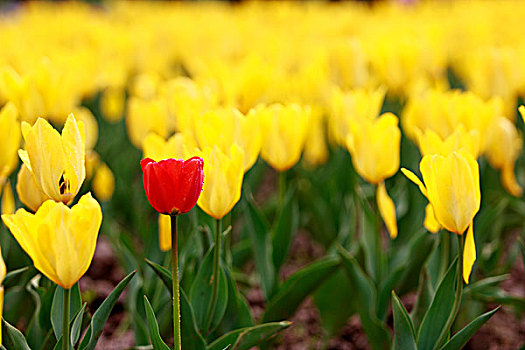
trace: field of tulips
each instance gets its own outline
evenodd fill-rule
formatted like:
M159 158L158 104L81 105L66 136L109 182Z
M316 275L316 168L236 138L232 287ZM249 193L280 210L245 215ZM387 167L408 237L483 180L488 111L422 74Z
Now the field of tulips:
M0 2L0 276L1 350L133 349L178 350L321 349L523 349L525 345L525 197L525 155L523 149L525 80L525 1L396 1L371 3L279 2L204 2L10 3Z

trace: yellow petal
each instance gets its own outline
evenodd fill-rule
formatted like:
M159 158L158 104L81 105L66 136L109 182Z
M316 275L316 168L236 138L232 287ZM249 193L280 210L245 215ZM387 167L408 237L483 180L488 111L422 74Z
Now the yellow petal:
M15 211L15 204L13 192L9 181L7 181L3 189L3 193L1 205L1 213L4 214L13 214Z
M61 138L64 151L66 158L66 166L64 175L64 179L68 185L65 193L63 193L63 201L68 204L71 202L78 192L85 178L86 173L85 168L85 136L84 123L80 121L77 122L73 114L70 114L67 119L62 132Z
M92 186L94 192L97 198L101 201L106 201L112 198L115 186L115 181L114 176L112 172L106 163L102 162L98 168L93 179Z
M427 191L424 184L421 181L414 173L409 170L405 168L401 168L401 172L410 180L416 184L419 188L422 194L426 197L427 197Z
M525 106L522 105L521 107L520 105L518 109L521 116L525 123Z
M513 167L513 164L505 164L502 169L501 176L503 185L506 191L512 195L516 197L520 197L522 195L523 191L516 179Z
M474 236L473 227L473 223L471 223L468 229L465 241L463 263L463 277L466 284L468 284L473 265L476 259L476 250Z
M38 209L48 198L42 191L38 186L35 180L34 176L29 170L25 164L22 164L17 176L17 180L16 189L18 196L21 202L33 211L36 212Z
M392 239L396 238L398 233L396 216L395 207L394 203L387 193L384 182L378 184L376 195L378 208L380 213Z
M167 251L171 250L171 219L169 215L159 214L158 220L159 230L159 246L162 251Z
M441 226L437 220L436 220L433 208L431 204L427 204L426 208L425 209L425 214L424 225L427 230L432 233L438 233L441 228Z

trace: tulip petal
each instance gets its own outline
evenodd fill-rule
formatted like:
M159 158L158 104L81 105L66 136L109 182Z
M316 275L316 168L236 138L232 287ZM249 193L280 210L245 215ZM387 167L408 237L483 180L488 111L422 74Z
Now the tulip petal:
M516 179L513 168L514 164L505 164L501 171L501 175L502 183L506 191L512 195L516 197L520 197L522 195L523 191Z
M405 168L401 168L402 173L410 180L416 184L419 188L421 192L424 196L428 198L427 191L425 186L421 181L414 173L409 170Z
M70 203L78 192L86 174L85 169L85 138L84 123L80 121L77 122L73 115L71 113L67 119L62 132L61 138L64 151L66 155L67 153L64 180L68 182L68 192L67 192L69 199L65 199L66 203Z
M431 204L427 204L427 205L425 209L425 214L424 225L427 230L432 233L438 233L441 228L441 226L435 217L434 210Z
M476 259L476 252L474 236L473 227L473 223L471 223L468 229L465 242L463 262L463 277L466 284L468 284L473 265Z
M171 248L171 217L168 215L159 214L158 220L159 230L159 246L162 251L169 251Z
M9 181L7 181L4 186L3 191L3 193L1 205L1 213L4 214L13 214L15 211L15 204L13 192Z
M380 213L392 239L396 238L398 233L396 217L395 207L394 203L387 193L384 182L378 184L376 195L377 203Z
M38 209L48 198L42 191L38 186L36 182L33 174L24 163L21 167L18 173L17 178L16 190L19 198L21 202L33 211L36 212Z

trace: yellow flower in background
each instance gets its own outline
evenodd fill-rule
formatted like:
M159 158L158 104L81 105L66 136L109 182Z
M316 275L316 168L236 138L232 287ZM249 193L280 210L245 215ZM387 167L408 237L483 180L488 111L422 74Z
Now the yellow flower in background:
M0 318L3 317L3 313L4 295L4 291L3 282L5 278L7 270L6 267L0 248ZM0 344L2 344L2 332L0 327Z
M260 125L263 137L262 142L261 156L269 165L278 171L282 172L287 170L294 166L300 159L306 139L311 111L311 107L306 107L295 104L284 105L280 104L274 104L267 106L263 106L256 108L256 112L259 116Z
M221 149L216 146L204 149L201 154L197 154L204 160L204 184L202 192L197 203L201 209L211 216L216 219L220 219L230 212L233 207L240 200L244 169L244 155L242 149L234 143L230 149L230 153L224 153Z
M195 155L197 151L197 146L193 138L188 133L176 133L166 140L162 137L155 133L152 132L147 135L142 144L143 154L143 158L150 158L158 162L158 161L169 158L182 159L188 159Z
M98 140L98 125L97 120L93 114L88 108L84 107L78 107L74 109L73 114L76 120L84 123L84 128L86 135L86 142L85 140L86 148L86 152L95 148Z
M525 122L525 106L522 105L521 107L520 105L518 109L523 121Z
M7 103L0 111L0 188L4 178L8 177L18 165L18 158L17 151L20 146L21 136L19 120L17 120L18 114L16 107L11 103Z
M108 201L112 196L114 191L115 185L115 179L113 174L111 170L105 162L101 162L97 169L93 178L91 186L96 197L98 199L101 201Z
M389 197L384 184L384 180L393 175L398 171L400 158L400 145L401 133L398 126L398 118L391 113L386 113L376 119L371 119L365 118L357 121L351 120L349 125L350 131L347 137L347 147L351 155L355 170L360 176L368 182L377 185L376 198L379 210L382 217L392 238L397 237L397 227L395 209L392 199Z
M113 123L119 122L123 118L124 114L125 100L126 97L124 88L118 87L109 87L102 92L100 103L100 108L103 116L108 122Z
M259 123L259 117L257 112L252 109L245 115L235 108L215 108L204 114L196 120L195 124L199 126L195 128L195 134L200 148L204 148L216 146L220 148L224 153L228 152L232 144L235 143L244 151L244 170L245 172L251 168L257 159L261 149L262 139Z
M126 124L129 138L135 147L140 148L144 139L148 134L150 132L154 132L163 137L166 137L170 132L170 119L167 106L165 100L161 98L155 98L150 100L146 100L136 97L131 97L128 101L128 105L126 119Z
M85 178L85 138L84 125L81 121L77 122L74 116L70 114L60 135L45 119L39 118L33 126L25 122L22 123L22 131L25 142L25 150L20 150L19 154L26 167L33 175L38 188L49 198L63 203L70 204L78 192Z
M373 184L377 184L394 175L399 170L400 152L400 145L401 133L398 126L398 119L393 113L386 113L376 119L364 119L360 121L351 121L350 126L350 130L346 140L346 145L352 157L352 161L358 174L368 182Z
M10 214L14 213L15 209L15 202L13 192L11 185L9 181L7 181L5 185L3 187L3 192L1 204L1 214ZM2 193L2 189L0 186L0 194Z
M33 174L25 164L22 164L17 176L17 180L16 189L18 196L21 202L34 212L36 212L41 205L49 198L39 187Z
M523 146L523 141L516 128L515 124L505 117L498 117L495 124L489 130L485 139L486 147L486 157L490 164L495 168L501 170L501 175L502 183L506 191L513 195L518 197L522 195L522 189L516 179L514 172L514 165L521 153Z
M468 229L465 246L464 255L463 276L466 283L468 283L471 270L476 257L473 233L473 220L480 207L481 195L480 191L478 163L468 151L462 150L445 155L425 155L420 164L420 168L423 178L423 182L413 173L403 167L402 172L412 181L418 185L422 193L430 202L437 222L448 231L461 235Z
M159 214L158 218L159 234L159 246L162 251L167 251L171 250L171 243L172 245L171 236L171 219L169 215Z
M34 215L20 208L15 214L7 215L2 215L2 219L22 248L31 258L36 268L52 281L66 289L70 288L84 275L90 264L94 254L98 233L102 219L102 214L99 203L89 194L82 196L78 203L71 208L62 203L49 200L42 205Z
M325 124L324 111L320 106L316 106L312 111L309 123L308 122L307 141L305 144L303 156L305 161L312 166L317 166L323 164L328 159L328 150L326 142L325 129Z
M480 145L481 141L479 132L476 130L467 131L461 123L451 135L444 139L443 139L435 132L431 129L427 129L423 132L417 129L417 136L419 148L423 156L434 154L446 155L455 151L457 151L463 148L470 153L471 153L474 158L477 158L481 147Z

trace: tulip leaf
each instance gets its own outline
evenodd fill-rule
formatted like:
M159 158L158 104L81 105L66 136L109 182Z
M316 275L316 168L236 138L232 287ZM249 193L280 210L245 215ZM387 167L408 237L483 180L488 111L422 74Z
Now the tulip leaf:
M26 266L9 272L5 275L5 277L2 283L5 287L10 281L10 280L19 275L29 270L29 266Z
M225 349L234 350L248 350L266 341L279 332L289 327L291 323L286 321L280 322L266 323L259 325L235 330L226 334L225 334L210 344L205 350L221 350Z
M510 274L504 274L496 276L490 277L477 281L468 285L464 289L464 294L469 294L482 293L487 291L492 288L496 287L501 283L509 278Z
M118 299L137 271L135 270L122 279L109 295L102 303L93 315L89 326L80 344L79 349L86 350L93 350L103 330L105 324L112 310Z
M275 225L273 229L272 242L272 249L273 263L276 273L279 271L287 256L293 234L297 228L299 223L299 209L296 201L294 200L295 188L293 187L289 189Z
M296 272L287 279L274 297L268 302L266 310L262 317L262 322L281 321L290 317L295 313L297 309L307 296L311 294L340 267L340 261L339 257L329 256L310 264Z
M155 316L154 311L147 297L144 294L144 302L148 323L149 334L154 350L171 350L165 343L160 336L158 324Z
M207 347L204 339L200 333L199 333L194 314L192 307L185 293L181 288L180 293L181 321L181 340L183 349L203 350Z
M389 304L392 291L396 283L401 277L404 272L404 266L398 266L395 270L387 274L384 279L380 282L378 288L377 313L379 320L385 320L388 310L388 304Z
M458 332L440 349L442 350L461 350L471 337L476 333L478 329L492 317L500 308L500 306L494 309L479 316L466 326Z
M435 343L437 343L442 332L447 330L443 330L452 312L455 296L456 268L457 258L451 265L436 290L436 292L431 304L422 321L418 334L417 344L419 349L432 349L440 345Z
M13 350L31 350L23 334L17 329L10 324L4 319L2 317L2 332L3 336L2 343L6 349Z
M79 338L81 330L82 325L82 321L84 313L87 303L83 303L83 305L76 315L74 315L73 319L70 323L70 344L73 349ZM53 349L58 350L62 349L62 344L63 340L62 335L58 340Z
M210 301L212 297L213 275L213 254L214 246L212 246L204 258L198 271L190 290L190 300L194 311L197 324L201 332L205 333L208 330L205 330L207 318L210 312ZM213 311L211 320L208 331L215 329L222 319L226 309L228 300L228 286L223 268L219 265L219 286L217 302Z
M394 349L399 350L417 350L415 339L414 329L412 321L408 313L396 294L392 290L392 306L394 322Z
M264 294L267 300L271 298L274 293L276 279L275 276L276 274L274 269L273 260L272 245L270 233L270 227L261 211L256 206L252 197L247 195L246 207L245 207L247 223L245 227L252 243L252 248L255 261L255 265L260 276L261 284Z
M61 286L57 286L54 296L51 308L51 322L54 333L57 340L62 336L62 319L63 297L63 290ZM82 304L80 290L77 282L71 289L70 296L70 323L77 314L81 308Z
M377 312L376 299L377 291L372 281L365 273L354 258L340 246L338 246L339 253L342 258L344 267L351 284L356 290L354 302L360 317L362 325L372 349L385 349L389 347L390 339L390 333L383 322L377 318Z
M411 316L415 329L419 329L422 320L432 301L432 298L434 293L426 268L423 268L419 281L416 301L411 312Z
M173 293L172 288L172 278L171 273L167 268L147 259L145 259L145 261L153 270L161 280L166 287L171 297Z

